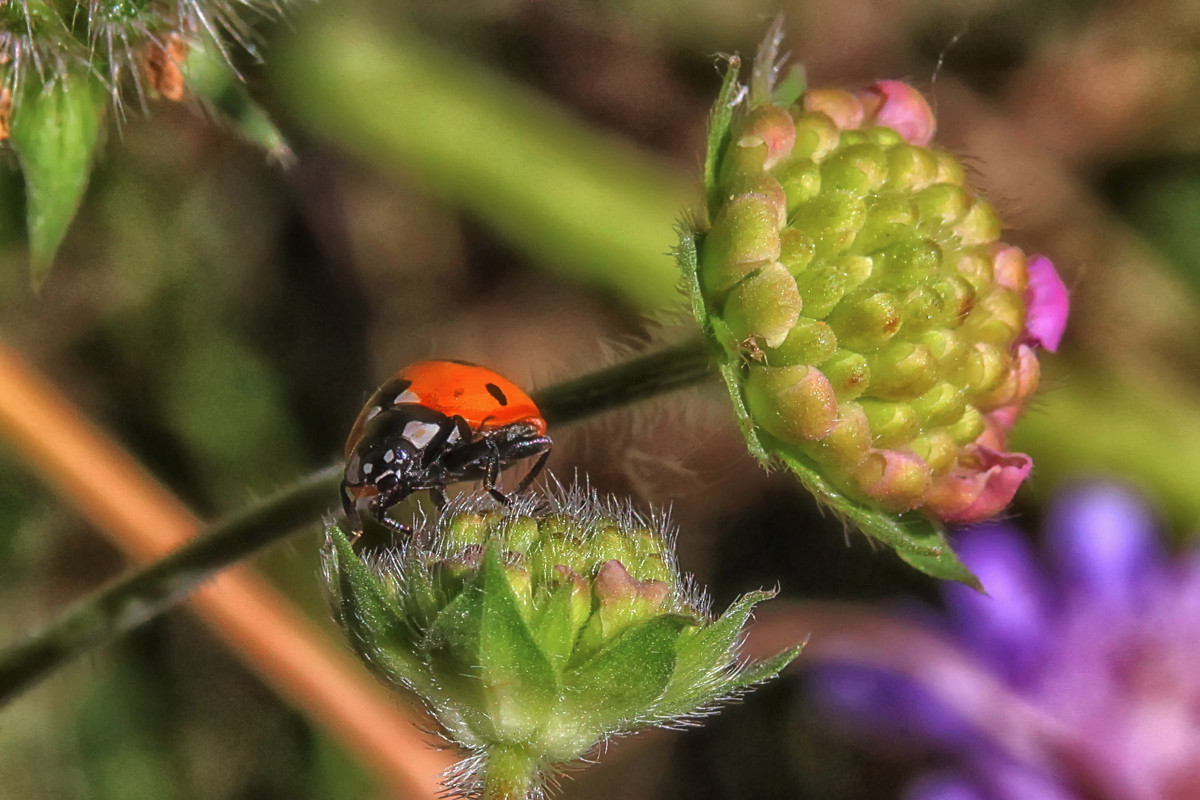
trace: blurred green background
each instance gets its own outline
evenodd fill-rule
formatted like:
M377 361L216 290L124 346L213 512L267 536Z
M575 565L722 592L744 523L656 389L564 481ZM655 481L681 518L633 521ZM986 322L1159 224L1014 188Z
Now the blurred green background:
M282 167L195 104L158 103L111 129L80 213L41 292L28 287L22 184L10 151L0 172L0 332L197 511L210 518L334 460L363 398L398 366L432 355L481 361L531 386L577 375L685 328L670 257L674 223L696 191L707 108L719 85L716 53L751 52L779 5L749 0L551 2L547 0L329 0L291 7L285 24L263 25L265 64L241 63L252 96L269 111L295 151L294 165ZM1011 226L1010 241L1052 257L1073 289L1074 313L1062 354L1044 359L1044 389L1016 435L1037 466L1016 510L1030 520L1057 485L1092 474L1120 475L1156 502L1178 541L1194 534L1200 514L1200 312L1200 14L1191 0L894 2L842 1L784 3L791 56L806 63L810 84L854 86L881 77L908 78L935 99L942 144L961 155ZM355 759L268 691L183 610L61 672L0 712L0 795L24 798L357 798L380 792ZM710 386L558 432L551 470L564 477L585 469L596 487L675 507L683 565L712 586L718 607L749 588L779 584L787 596L869 600L932 593L932 583L823 517L786 477L764 475L745 453L719 389ZM696 732L636 737L566 783L566 798L867 798L896 796L909 764L870 762L810 712L795 676L766 688ZM6 642L125 567L122 557L46 490L22 464L0 450L0 632ZM329 624L315 570L316 531L272 551L261 562L279 586L323 624Z

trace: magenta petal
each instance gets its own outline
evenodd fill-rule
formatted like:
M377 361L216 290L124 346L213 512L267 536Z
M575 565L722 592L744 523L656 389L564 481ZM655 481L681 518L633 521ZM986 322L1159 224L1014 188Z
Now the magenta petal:
M936 122L933 112L928 102L920 92L902 81L884 80L873 84L859 95L874 124L892 128L901 134L909 143L920 146L928 145L935 132Z
M1025 295L1027 314L1023 340L1052 352L1057 350L1064 332L1069 312L1069 295L1066 287L1050 259L1037 254L1028 260L1028 281Z
M946 522L959 523L977 522L995 515L1007 506L1031 470L1033 460L1026 454L1001 452L982 445L969 446L970 454L966 466L960 466L936 481L930 493L929 508Z

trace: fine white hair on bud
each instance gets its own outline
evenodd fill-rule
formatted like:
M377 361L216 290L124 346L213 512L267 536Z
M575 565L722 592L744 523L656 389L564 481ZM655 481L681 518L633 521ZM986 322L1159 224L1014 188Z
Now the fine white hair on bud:
M434 517L420 518L395 546L360 556L336 524L328 524L324 568L334 611L359 657L386 681L422 702L443 735L469 755L448 778L448 785L461 796L538 797L561 766L584 758L609 739L653 725L685 726L754 685L775 676L798 652L798 647L761 662L742 661L738 651L753 606L774 594L760 591L742 597L719 617L711 613L709 598L696 581L680 572L674 552L675 533L665 511L640 512L627 500L601 495L583 483L563 486L553 481L549 489L521 494L502 507L483 494L460 496Z
M151 94L178 101L184 96L184 65L194 49L211 46L232 69L234 55L231 44L258 59L259 37L255 27L262 21L284 15L285 3L274 0L89 0L72 4L40 0L0 3L0 84L18 107L24 94L63 82L85 79L101 83L119 111L125 94L130 89L142 105Z

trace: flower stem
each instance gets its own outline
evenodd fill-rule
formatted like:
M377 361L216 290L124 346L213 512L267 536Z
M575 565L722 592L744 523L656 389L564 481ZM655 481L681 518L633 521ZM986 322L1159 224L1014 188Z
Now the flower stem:
M191 592L202 580L304 526L330 506L330 497L335 496L340 470L330 467L315 473L271 497L206 529L201 535L161 559L122 578L70 607L44 628L23 641L0 652L0 705L50 672L60 664L92 647L115 638L173 606Z
M536 760L526 751L513 748L496 747L489 751L483 769L483 784L481 800L526 800L536 787L538 772Z
M699 338L656 351L536 392L533 397L551 426L571 422L663 393L691 385L716 375L712 357Z

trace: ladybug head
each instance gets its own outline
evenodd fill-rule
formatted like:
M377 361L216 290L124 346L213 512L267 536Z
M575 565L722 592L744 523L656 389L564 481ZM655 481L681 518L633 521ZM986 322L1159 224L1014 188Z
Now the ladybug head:
M396 407L373 418L350 453L345 470L345 501L349 515L351 505L359 509L365 499L373 517L418 490L441 484L438 476L428 474L437 460L437 455L453 432L453 426L445 416L416 405Z

